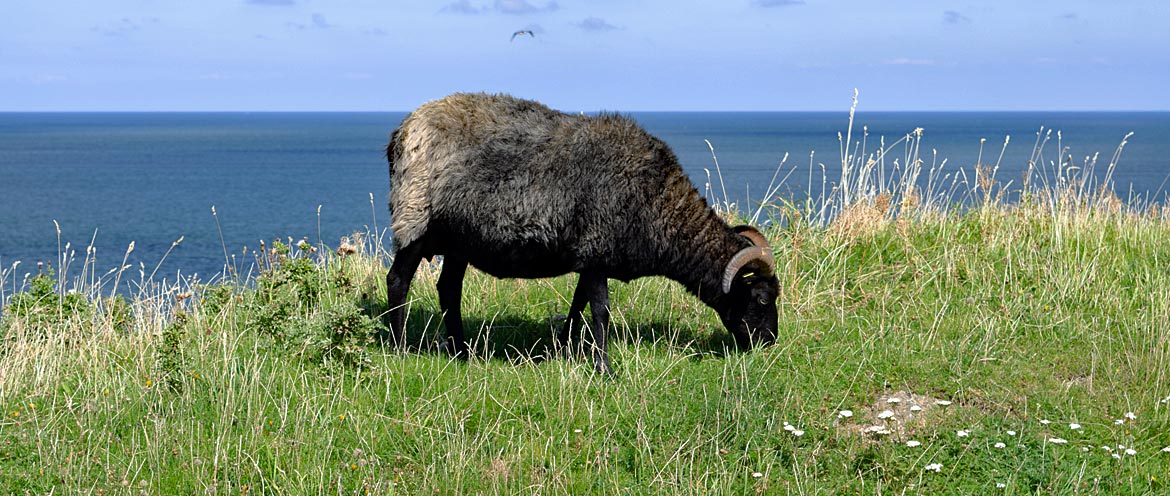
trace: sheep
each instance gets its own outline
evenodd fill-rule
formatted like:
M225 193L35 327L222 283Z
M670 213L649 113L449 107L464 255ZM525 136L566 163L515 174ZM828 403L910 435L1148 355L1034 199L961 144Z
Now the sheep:
M609 318L608 278L627 282L645 276L664 276L678 282L716 312L741 349L776 340L778 286L771 249L761 232L749 226L731 227L711 208L688 179L670 148L627 117L609 112L594 116L560 113L540 103L504 95L458 93L426 103L407 115L392 135L385 153L389 162L391 227L395 256L386 277L391 339L405 345L405 300L414 274L422 258L444 257L437 287L449 348L458 358L468 357L461 316L462 281L468 264L498 278L547 278L574 272L580 274L568 314L556 342L564 345L583 322L585 305L592 307L592 360L597 373L612 375L606 344Z

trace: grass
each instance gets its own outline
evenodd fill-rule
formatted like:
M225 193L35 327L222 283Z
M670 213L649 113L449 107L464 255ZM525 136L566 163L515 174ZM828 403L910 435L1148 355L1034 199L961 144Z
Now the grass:
M0 273L6 307L0 330L0 493L196 494L516 494L1166 494L1170 487L1170 225L1158 206L1119 200L1086 180L1049 173L1008 202L991 181L939 189L969 191L964 208L901 179L920 162L913 151L883 169L882 152L842 152L848 175L817 204L772 203L767 211L781 285L779 344L746 353L727 351L732 342L713 313L673 282L657 278L612 284L614 379L595 376L587 359L560 357L549 349L557 314L567 310L576 277L501 281L470 270L464 289L464 321L478 353L468 362L451 361L435 344L441 334L435 288L438 266L423 264L411 294L408 322L414 349L404 354L379 347L387 255L359 236L342 255L304 244L275 242L259 256L259 276L210 284L121 280L118 274L61 277L49 272L19 281L13 268ZM120 298L112 284L134 289Z

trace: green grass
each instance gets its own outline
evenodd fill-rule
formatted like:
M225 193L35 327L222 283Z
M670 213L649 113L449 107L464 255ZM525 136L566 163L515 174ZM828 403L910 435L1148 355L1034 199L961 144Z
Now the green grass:
M779 344L747 353L724 351L731 342L714 315L675 283L655 278L613 285L615 379L597 377L585 359L550 356L553 316L566 310L575 278L503 282L473 271L465 284L465 319L479 354L467 363L452 361L437 349L436 267L424 267L416 277L409 316L413 352L403 355L376 345L385 260L366 251L346 257L298 252L271 255L266 271L251 285L194 286L192 299L175 298L189 288L159 286L130 300L119 320L101 297L70 316L59 297L7 306L0 360L0 493L77 493L452 494L499 493L752 494L757 493L1162 494L1170 482L1170 379L1170 223L1125 212L1048 214L1044 210L1002 205L902 222L882 221L859 232L797 222L772 230L782 290ZM910 419L905 405L885 402L898 392L911 393L925 409ZM889 424L876 418L886 408L898 412ZM870 425L887 426L890 434L862 433Z
M1032 155L1038 165L1013 194L995 181L998 163L955 175L918 157L923 133L916 131L886 147L842 146L842 178L816 201L772 203L744 217L774 221L764 231L772 240L781 290L778 344L739 353L713 313L673 282L658 278L611 284L613 378L596 376L586 358L555 354L550 341L571 298L575 276L541 280L497 280L471 270L465 282L463 311L475 357L453 362L441 349L435 263L419 268L408 305L409 353L380 347L387 255L359 237L348 255L278 242L263 248L257 278L206 285L191 281L124 281L122 272L98 276L90 259L22 279L13 266L0 272L0 494L1170 494L1170 215L1158 205L1119 199L1093 181L1096 158L1078 165L1043 157L1048 135L1039 136ZM1124 142L1105 169L1106 186Z

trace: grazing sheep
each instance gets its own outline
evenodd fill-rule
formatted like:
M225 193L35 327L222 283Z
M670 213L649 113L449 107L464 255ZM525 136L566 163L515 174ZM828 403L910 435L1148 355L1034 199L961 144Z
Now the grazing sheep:
M562 114L539 103L505 95L455 94L423 105L408 115L392 134L387 150L391 179L390 206L396 255L387 276L391 336L401 345L405 343L405 299L420 259L442 254L444 260L437 287L449 343L457 357L468 356L460 310L463 277L468 264L499 278L544 278L575 272L581 274L558 342L564 344L582 320L586 303L592 310L592 358L598 373L612 373L605 344L609 317L608 278L623 280L659 275L675 280L716 311L741 348L774 341L777 325L777 283L771 251L760 232L748 226L730 227L714 212L685 175L669 147L624 116L610 114L594 116Z

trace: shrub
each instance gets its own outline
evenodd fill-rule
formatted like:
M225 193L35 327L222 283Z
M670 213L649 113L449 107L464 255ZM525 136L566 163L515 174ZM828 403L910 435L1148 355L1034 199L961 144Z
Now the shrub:
M157 350L157 367L161 382L171 390L177 392L181 392L183 388L183 383L182 379L184 367L183 350L183 342L186 335L185 327L188 320L187 313L179 311L175 314L175 318L161 332L161 342Z
M29 281L30 286L28 291L13 295L8 305L3 308L3 319L0 325L7 337L15 322L21 322L38 335L46 335L49 329L59 328L63 324L71 320L83 322L90 328L94 314L94 306L84 295L74 292L64 293L59 290L54 270L50 267L46 272L42 272Z
M309 325L309 335L305 347L306 357L323 365L339 365L347 367L360 368L368 366L371 360L367 348L384 328L383 324L372 319L361 309L351 302L345 302L339 306L331 308L315 317Z

